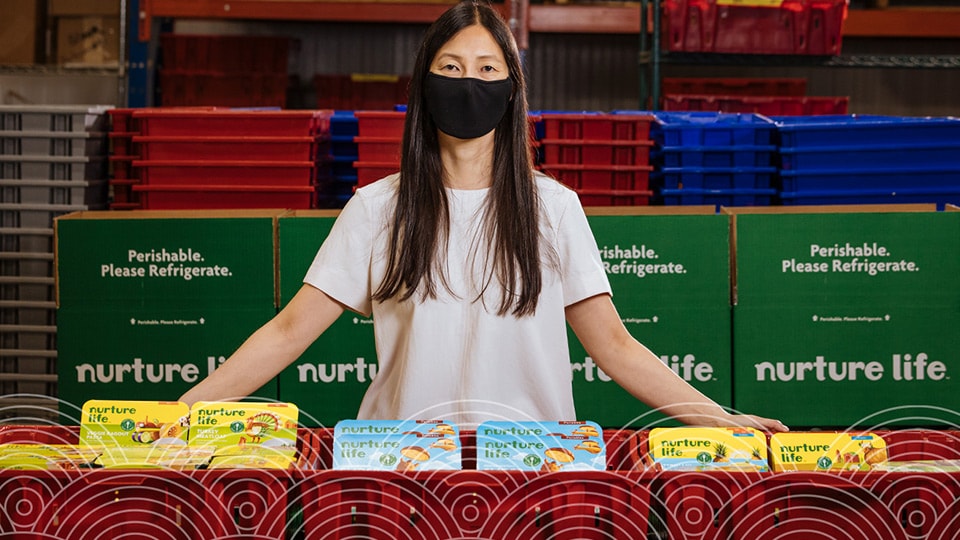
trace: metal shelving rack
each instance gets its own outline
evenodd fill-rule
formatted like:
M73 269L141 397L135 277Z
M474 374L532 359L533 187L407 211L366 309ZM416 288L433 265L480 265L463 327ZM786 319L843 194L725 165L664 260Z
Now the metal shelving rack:
M951 69L960 68L960 55L894 55L886 54L826 56L700 53L676 52L663 52L661 47L662 19L661 0L642 0L640 11L640 27L645 28L648 8L652 22L648 32L641 32L639 59L641 66L641 109L648 102L655 111L659 107L663 63L684 64L763 66L866 68ZM843 35L861 37L875 36L918 37L960 37L960 9L921 10L917 9L909 10L892 10L895 14L913 13L905 18L908 22L897 35L889 25L891 20L872 16L852 15L866 10L849 11L850 15L844 24ZM935 14L956 22L956 26L946 27L940 23L924 26L921 21L933 20ZM887 21L873 30L863 27L863 21ZM851 20L855 21L852 31L849 27ZM646 71L650 72L648 85ZM924 15L919 20L917 14Z

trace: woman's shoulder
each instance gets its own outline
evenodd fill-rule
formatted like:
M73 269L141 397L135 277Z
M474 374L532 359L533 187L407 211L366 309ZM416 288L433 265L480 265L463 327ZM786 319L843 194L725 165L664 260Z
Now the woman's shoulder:
M553 208L558 206L562 207L578 199L576 192L568 186L549 176L539 171L534 171L534 177L541 202L548 208Z
M399 182L399 173L395 173L356 189L354 196L369 205L376 206L381 206L389 204L395 199L397 193Z

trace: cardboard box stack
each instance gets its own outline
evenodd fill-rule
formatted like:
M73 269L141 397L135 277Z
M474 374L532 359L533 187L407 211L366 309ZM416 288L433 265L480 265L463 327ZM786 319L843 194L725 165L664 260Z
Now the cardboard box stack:
M113 0L50 0L48 14L54 20L55 30L56 63L66 66L119 66L121 33L120 14L120 2Z

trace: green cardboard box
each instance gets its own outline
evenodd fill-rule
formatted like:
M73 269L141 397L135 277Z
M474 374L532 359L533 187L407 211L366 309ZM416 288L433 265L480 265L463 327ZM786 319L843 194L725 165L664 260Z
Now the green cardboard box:
M623 208L588 209L588 218L613 290L613 301L627 330L684 379L722 405L730 406L732 400L731 375L730 264L728 217L716 213L712 207L651 208ZM604 426L640 428L655 425L678 425L631 396L596 367L571 330L569 334L576 409L578 418L595 421Z
M776 417L793 426L828 427L955 424L960 404L960 389L950 376L960 362L960 212L936 212L934 206L882 206L775 209L739 209L731 211L736 251L736 304L734 308L734 405L740 410Z
M244 210L240 211L193 211L77 212L55 219L58 305L73 308L83 306L178 306L205 305L222 307L239 306L261 306L275 304L275 229L277 219L283 210Z
M376 373L377 361L372 318L345 311L296 361L279 375L279 397L281 401L296 403L300 407L302 424L310 426L332 426L339 420L356 418L363 395ZM279 280L281 310L303 285L303 279L321 244L329 233L338 213L330 210L296 211L279 219Z
M61 416L78 418L80 407L89 399L176 401L180 395L205 377L224 361L250 334L275 315L275 309L272 305L258 307L190 307L180 308L145 306L141 307L61 307L58 312L58 392ZM277 399L276 381L272 380L252 395L259 399L273 401Z

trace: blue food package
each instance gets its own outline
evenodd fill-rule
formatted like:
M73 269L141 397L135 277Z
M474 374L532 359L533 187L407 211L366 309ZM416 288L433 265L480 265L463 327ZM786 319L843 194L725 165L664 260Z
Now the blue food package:
M396 420L342 420L334 427L333 458L333 468L343 470L383 470L404 471L427 470L461 470L461 447L458 427L454 424L440 421Z
M477 429L477 469L482 470L513 470L546 472L567 471L606 470L606 451L601 428L596 423L587 421L532 422L491 421L480 424Z

